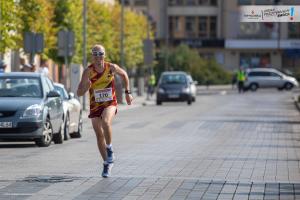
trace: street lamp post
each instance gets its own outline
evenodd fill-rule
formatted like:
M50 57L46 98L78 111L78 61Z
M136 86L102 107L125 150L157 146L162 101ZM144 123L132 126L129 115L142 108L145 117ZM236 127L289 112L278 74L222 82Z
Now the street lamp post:
M84 70L87 66L87 62L86 47L86 32L87 26L86 28L87 22L86 24L87 19L87 15L86 12L87 8L87 4L86 0L83 0L83 68ZM83 95L83 110L86 110L86 95Z
M125 66L124 55L124 0L121 0L121 8L120 25L121 32L120 35L120 64L123 69L126 70ZM117 101L121 104L123 104L123 91L121 77L120 78L117 74L116 79L116 89Z

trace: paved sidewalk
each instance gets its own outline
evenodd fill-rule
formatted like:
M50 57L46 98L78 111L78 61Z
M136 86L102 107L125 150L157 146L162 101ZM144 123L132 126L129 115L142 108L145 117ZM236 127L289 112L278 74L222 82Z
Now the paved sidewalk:
M113 170L112 178L104 179L100 177L102 167L96 147L94 134L90 123L84 123L84 134L82 138L68 141L61 145L52 145L48 148L37 148L33 146L12 146L2 145L0 149L0 178L0 200L14 199L21 200L98 200L107 199L112 200L123 199L127 200L134 199L144 200L157 199L162 200L201 199L205 200L282 199L300 199L300 116L292 100L293 93L266 90L238 95L202 95L192 106L188 106L184 103L167 103L162 106L154 106L154 100L150 101L148 106L143 106L145 99L141 97L135 98L136 106L119 105L119 109L123 109L114 122L114 146L117 158Z

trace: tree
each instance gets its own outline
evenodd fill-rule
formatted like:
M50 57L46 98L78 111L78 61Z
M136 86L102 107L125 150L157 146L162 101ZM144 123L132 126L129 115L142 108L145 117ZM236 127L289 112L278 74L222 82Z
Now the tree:
M7 49L15 49L16 47L16 37L17 37L16 33L17 25L19 21L16 14L17 14L17 8L15 5L14 0L7 0L3 1L1 0L0 3L0 11L1 9L0 18L0 54L5 53Z
M190 73L194 79L198 81L199 84L221 84L230 83L231 79L231 74L225 70L220 66L218 64L214 59L205 59L199 56L198 52L189 48L189 47L185 45L181 45L171 50L168 57L168 61L170 65L172 70L179 71L184 71ZM156 68L156 72L158 75L165 70L164 66L165 60L165 54L166 49L162 49L162 57L159 58L158 63Z
M46 0L20 0L16 4L18 12L17 17L18 15L19 21L19 25L17 29L17 40L18 48L23 48L23 37L25 32L43 33L44 37L44 49L43 56L48 57L50 53L50 49L55 47L56 43L56 30L53 26L52 18L54 13L54 8L50 1Z
M111 62L120 63L120 36L121 32L120 28L121 8L119 2L114 5L109 5L97 2L94 0L88 0L88 47L87 52L89 52L91 47L95 44L102 44L106 49L108 58ZM125 66L121 66L129 69L135 67L143 63L143 41L146 37L147 29L147 24L146 17L133 11L126 9L124 13L124 42L125 62Z
M94 0L89 0L87 6L88 4L87 20L88 18L87 27L88 27L87 32L87 46L88 58L91 59L91 54L90 54L92 46L96 44L102 44L106 49L107 55L107 59L111 61L115 61L118 56L118 50L115 45L115 40L120 41L117 37L118 34L115 31L114 26L119 26L113 23L112 13L114 8L111 6L97 2Z
M82 1L80 0L58 0L54 1L50 1L52 5L54 8L54 15L52 18L52 22L56 32L55 36L56 38L59 30L64 30L73 31L75 35L75 51L74 56L67 58L71 62L81 63L82 61L82 48L81 50L82 42ZM49 54L50 58L57 62L61 64L64 63L64 58L58 56L58 50L56 45L55 47L51 48Z

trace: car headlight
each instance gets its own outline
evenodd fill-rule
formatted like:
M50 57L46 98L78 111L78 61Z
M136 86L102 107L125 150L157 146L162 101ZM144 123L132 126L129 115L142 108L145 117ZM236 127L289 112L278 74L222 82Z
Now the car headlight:
M190 92L190 88L188 86L187 88L183 88L182 91L184 93L189 93Z
M158 91L160 93L165 93L164 89L163 88L159 88Z
M40 116L42 113L42 105L36 104L29 106L24 112L21 118L31 118L36 117L36 118Z

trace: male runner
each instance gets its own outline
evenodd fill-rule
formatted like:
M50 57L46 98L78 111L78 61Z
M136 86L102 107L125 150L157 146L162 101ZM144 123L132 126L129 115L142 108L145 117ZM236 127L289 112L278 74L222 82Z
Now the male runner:
M81 81L78 87L77 94L79 96L83 96L89 89L90 99L90 111L89 118L91 118L92 123L97 139L98 148L104 162L102 176L106 178L106 177L110 176L112 165L114 161L114 155L112 147L112 121L114 117L117 112L117 106L116 93L114 81L114 75L116 74L120 75L123 79L125 83L125 87L126 101L130 106L133 98L129 89L129 81L127 73L117 65L112 63L107 62L104 60L105 56L105 48L101 45L95 45L92 49L92 56L93 62L84 71L82 75Z

